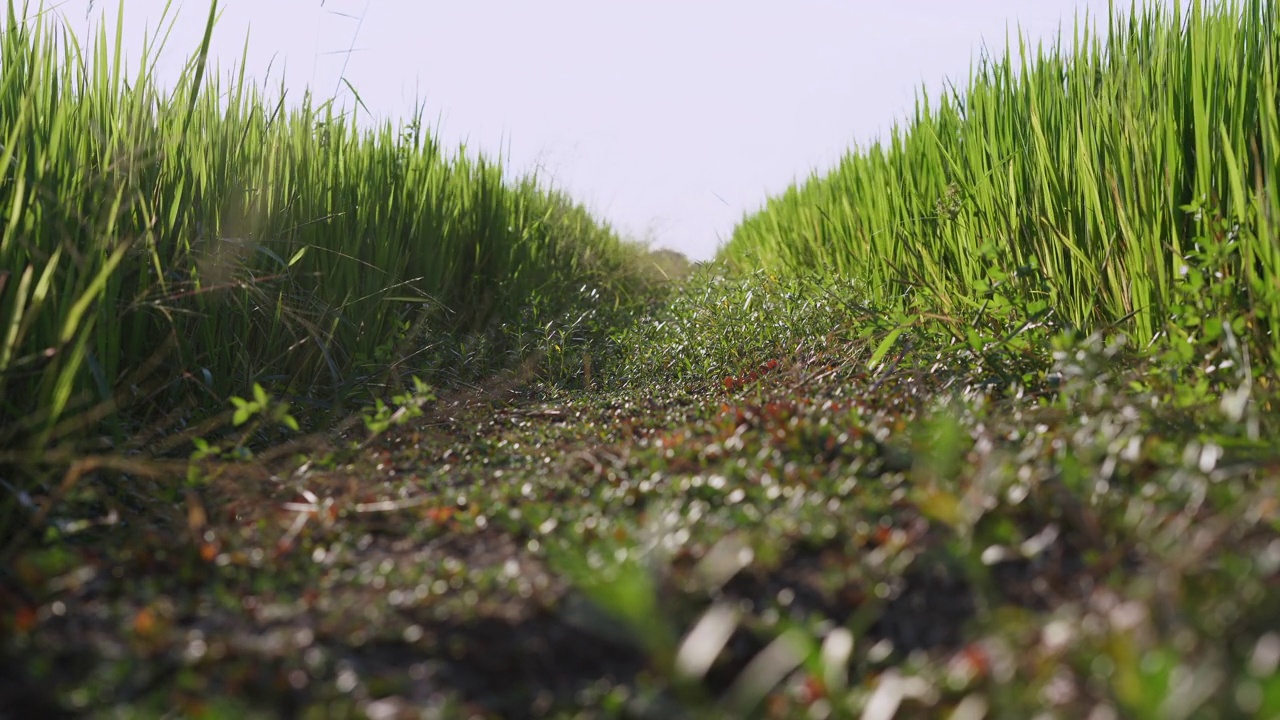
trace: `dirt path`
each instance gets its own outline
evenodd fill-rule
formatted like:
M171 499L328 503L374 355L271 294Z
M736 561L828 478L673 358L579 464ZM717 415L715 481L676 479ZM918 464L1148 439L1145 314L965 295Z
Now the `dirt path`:
M1270 511L1236 516L1244 497L1187 504L1195 485L1173 453L1187 438L1149 433L1155 419L1114 395L1075 415L976 390L949 415L955 422L916 423L921 408L975 377L924 366L870 378L840 357L766 366L713 390L542 396L513 384L440 402L423 417L391 430L359 452L268 468L244 465L212 469L193 491L102 476L98 504L68 504L66 517L113 518L21 556L0 590L11 632L0 695L13 717L130 708L142 714L282 716L457 717L535 717L585 708L586 716L676 717L718 707L734 716L752 707L770 717L794 717L837 690L835 674L764 686L752 659L787 655L774 640L788 627L802 628L819 644L843 627L857 643L836 674L854 687L908 667L936 667L939 688L912 699L926 716L953 706L974 688L1043 683L1044 628L1063 618L1103 617L1126 602L1157 602L1127 578L1164 578L1171 531L1197 529L1202 564L1278 548L1275 514L1276 460L1243 447L1218 463L1270 492ZM691 665L676 658L680 640L692 627L732 618L711 660ZM1086 712L1110 693L1063 661L1061 712ZM1186 482L1185 493L1149 500L1141 529L1116 521L1141 499L1145 482ZM1242 633L1279 617L1260 600L1235 603L1229 627ZM1108 464L1112 496L1092 494L1095 469ZM1275 593L1275 568L1250 580Z

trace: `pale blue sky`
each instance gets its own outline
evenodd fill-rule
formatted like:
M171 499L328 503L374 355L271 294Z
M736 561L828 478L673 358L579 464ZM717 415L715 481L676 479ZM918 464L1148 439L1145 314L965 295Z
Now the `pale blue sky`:
M248 75L275 88L282 77L294 98L308 85L321 97L351 97L338 80L344 73L373 113L394 119L408 117L418 96L443 142L506 156L512 171L533 170L583 203L624 233L704 259L730 235L737 221L797 179L832 166L852 143L868 143L909 112L921 83L936 91L947 77L962 82L984 44L998 54L1004 49L1006 29L1021 26L1032 39L1055 38L1060 23L1068 38L1076 12L1103 17L1107 0L514 0L224 0L213 51L224 70L237 63L249 32ZM178 22L159 67L170 78L198 44L209 6L207 0L176 1ZM105 12L112 26L118 5L114 0L45 2L80 35ZM135 60L146 26L154 28L165 0L126 0L126 45Z

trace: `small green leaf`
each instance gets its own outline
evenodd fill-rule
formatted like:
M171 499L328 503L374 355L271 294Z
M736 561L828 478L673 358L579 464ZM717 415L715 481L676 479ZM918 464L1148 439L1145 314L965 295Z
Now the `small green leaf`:
M1206 320L1203 327L1204 335L1205 340L1211 342L1218 340L1223 334L1223 324L1221 319L1215 317Z
M900 325L890 331L880 343L870 359L868 365L869 368L874 369L878 367L881 362L893 346L900 335L907 329L907 325Z
M988 340L973 328L967 328L967 341L971 349L975 352L983 352Z

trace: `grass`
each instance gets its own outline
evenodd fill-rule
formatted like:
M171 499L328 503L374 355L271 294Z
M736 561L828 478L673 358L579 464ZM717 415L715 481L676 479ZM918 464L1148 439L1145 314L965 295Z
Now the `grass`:
M721 255L735 266L804 274L822 269L864 281L869 299L908 311L941 313L958 320L1013 321L1049 313L1058 324L1085 330L1118 324L1143 346L1190 322L1186 316L1240 319L1244 340L1273 365L1280 357L1276 328L1280 281L1276 239L1280 194L1273 181L1280 169L1280 124L1277 119L1277 5L1264 0L1236 3L1168 3L1110 17L1099 34L1086 19L1060 44L1030 48L1021 37L998 58L984 56L971 72L962 95L955 87L935 100L922 93L908 124L895 127L886 140L849 153L834 171L791 188L741 223ZM1188 308L1185 293L1217 275L1230 275L1230 296L1211 307Z
M401 125L362 123L326 102L266 95L237 75L224 77L206 64L216 5L212 6L204 41L171 94L160 91L151 72L161 41L153 38L132 70L122 65L121 37L98 35L84 48L43 14L10 5L0 56L0 112L5 120L0 155L0 197L7 219L0 242L0 438L15 462L104 428L120 441L138 426L122 425L126 405L133 421L175 422L174 410L189 405L186 422L259 384L275 395L334 402L371 383L395 383L393 369L414 358L417 368L466 364L471 373L487 373L531 349L511 346L510 335L598 305L626 305L648 297L652 273L637 269L644 250L626 243L567 198L541 188L534 178L510 182L495 162L442 150L418 118Z
M140 405L119 403L124 452L72 449L8 494L16 529L0 567L0 707L25 716L741 718L1280 718L1280 419L1271 339L1275 192L1274 4L1258 2L1112 19L1105 52L1081 30L1070 58L1053 49L1018 67L1003 59L977 71L966 94L919 112L909 127L746 219L718 263L689 267L678 258L629 249L572 205L466 157L405 160L441 183L400 203L366 205L364 191L409 192L390 180L305 206L316 218L373 206L378 218L451 206L439 243L500 231L485 218L539 218L523 263L483 265L467 252L426 303L409 303L415 282L379 292L375 262L401 263L414 239L385 256L354 227L296 244L232 243L231 292L207 286L225 261L193 253L170 286L189 294L148 305L161 317L189 387L218 359L239 379L226 422L167 440ZM88 251L55 233L48 256L99 259L87 275L60 264L26 282L18 327L67 327L84 348L78 376L57 351L47 359L92 392L103 363L99 349L143 310L98 315L105 298L127 298L156 253ZM336 118L288 126L291 140L341 168L408 151L392 131L362 135ZM307 343L251 363L245 355L267 336L200 336L194 317L242 333L326 327L305 368L334 371L325 383L284 379ZM349 419L300 437L271 430L346 382L372 398ZM333 192L345 175L310 175L286 162L301 199ZM378 297L395 312L385 336L362 341ZM163 127L193 104L178 102L141 125ZM520 295L485 297L494 282L532 289ZM319 326L301 320L320 307L339 308ZM150 378L143 353L120 365Z

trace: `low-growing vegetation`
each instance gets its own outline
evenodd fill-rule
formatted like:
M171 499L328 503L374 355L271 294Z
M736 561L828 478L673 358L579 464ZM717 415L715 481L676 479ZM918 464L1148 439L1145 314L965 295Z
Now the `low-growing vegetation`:
M118 79L104 38L90 63L51 54L47 29L10 25L4 37L0 117L15 118L0 159L11 215L0 300L12 347L0 369L7 426L0 561L0 711L20 716L741 718L1280 718L1280 426L1272 333L1277 301L1277 5L1257 0L1111 17L1105 45L1081 28L1068 47L989 61L937 109L923 103L910 125L747 218L715 264L630 247L565 200L463 155L445 160L426 131L362 133L334 112L269 105L239 81L230 96L205 86L199 56L174 99Z

